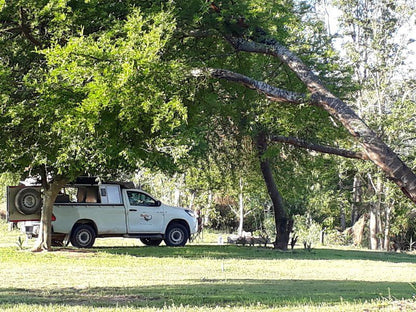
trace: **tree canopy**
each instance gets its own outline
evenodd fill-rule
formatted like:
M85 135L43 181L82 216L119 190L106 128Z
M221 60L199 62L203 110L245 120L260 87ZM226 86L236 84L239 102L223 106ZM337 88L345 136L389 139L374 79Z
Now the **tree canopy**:
M310 173L328 164L336 166L331 158L317 159L284 144L356 158L371 160L412 199L416 202L416 177L393 151L342 99L351 89L349 71L351 67L342 68L324 26L313 5L302 1L224 1L208 3L200 0L182 1L126 1L114 3L100 0L80 1L46 1L20 0L2 2L0 13L0 97L2 102L0 162L1 171L24 172L41 175L45 189L53 189L51 194L45 193L53 199L61 185L81 174L116 175L145 167L172 172L188 172L188 181L199 187L205 182L196 181L203 171L208 180L221 185L224 180L213 178L220 171L237 176L231 184L238 185L245 174L245 169L268 166L269 177L279 176L278 186L286 193L304 187L304 183L315 184L316 180L306 177L287 184L287 174L292 167L302 177L299 164L306 165ZM284 208L275 207L276 219L288 218ZM280 199L274 202L275 206L284 202Z

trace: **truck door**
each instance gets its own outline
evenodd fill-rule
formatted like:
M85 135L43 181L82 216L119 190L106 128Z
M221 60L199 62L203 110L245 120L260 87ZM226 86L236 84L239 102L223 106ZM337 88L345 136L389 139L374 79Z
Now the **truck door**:
M164 208L161 203L143 192L132 190L127 190L126 193L127 200L125 201L127 210L127 218L128 232L129 234L138 233L162 233L164 222Z

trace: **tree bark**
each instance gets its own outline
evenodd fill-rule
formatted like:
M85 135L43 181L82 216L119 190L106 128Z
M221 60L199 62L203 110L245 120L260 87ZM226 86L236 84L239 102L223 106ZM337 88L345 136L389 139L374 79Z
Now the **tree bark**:
M355 138L360 142L368 157L372 161L383 170L387 177L396 183L401 189L406 196L416 203L416 176L390 148L382 141L380 137L367 126L350 107L330 92L313 72L295 55L275 40L264 37L264 32L261 32L261 36L255 38L258 42L248 40L241 37L227 37L227 39L236 50L245 52L265 54L277 57L281 61L289 67L306 86L311 93L308 98L304 95L275 88L262 82L257 81L241 75L238 77L234 75L229 79L225 77L219 77L240 83L263 93L274 100L300 104L299 102L307 103L319 106L324 109L332 116L338 120L350 133Z
M390 251L390 219L391 211L393 204L391 203L387 203L385 209L385 215L384 234L384 239L383 244L384 250Z
M376 189L377 195L376 212L377 232L377 241L378 249L384 249L384 240L382 235L384 234L384 229L383 224L381 219L383 204L383 193L384 185L380 176L378 176L377 179L377 191Z
M353 233L353 240L354 246L362 246L362 244L364 233L364 229L367 223L368 216L366 215L368 214L363 214L355 223L352 227Z
M371 250L375 250L379 248L377 235L378 233L378 211L379 213L378 201L372 200L369 205L369 246ZM370 194L374 194L374 197L378 199L378 189L374 183L371 174L368 174L368 179L369 183L368 184L369 192Z
M329 154L355 159L368 160L367 155L362 153L344 149L327 146L314 143L299 139L294 137L290 137L278 136L271 136L271 141L275 142L279 142L289 144L298 147L319 152L322 153Z
M271 167L269 162L267 158L264 158L264 154L267 149L267 141L265 133L261 132L256 138L256 144L260 161L260 166L261 170L268 192L273 204L274 214L276 229L276 237L274 245L274 249L286 250L289 242L289 237L293 227L293 220L289 218L284 208L283 200L278 190L274 180Z
M353 201L351 209L351 226L355 226L354 225L358 220L360 216L359 213L359 205L361 202L362 198L361 181L360 177L357 172L354 176L353 189Z
M369 236L370 242L370 249L372 250L376 250L378 247L377 232L377 223L376 208L373 203L371 204L370 205L370 211L369 226L370 238Z
M192 190L191 193L190 198L190 202L188 208L192 210L193 210L193 207L196 195L196 191L194 190Z
M47 181L43 181L43 187L44 191L43 196L43 205L41 213L40 230L38 237L32 251L36 252L39 251L47 251L51 250L52 226L51 226L53 211L53 205L59 192L62 188L68 181L62 178L60 178L48 183ZM42 179L46 178L45 175Z

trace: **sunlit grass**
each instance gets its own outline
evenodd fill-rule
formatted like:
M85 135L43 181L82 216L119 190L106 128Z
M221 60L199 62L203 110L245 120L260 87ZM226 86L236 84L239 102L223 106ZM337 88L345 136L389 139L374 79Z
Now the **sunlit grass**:
M189 311L365 311L410 311L415 308L416 256L412 254L374 252L359 250L314 248L311 252L298 248L291 252L279 252L269 248L214 245L218 234L213 234L208 242L200 241L182 248L158 247L146 247L136 240L110 239L97 241L97 247L86 250L71 248L58 248L46 253L33 253L27 250L19 251L13 240L20 234L8 231L3 221L0 225L2 234L0 253L0 310L13 311Z

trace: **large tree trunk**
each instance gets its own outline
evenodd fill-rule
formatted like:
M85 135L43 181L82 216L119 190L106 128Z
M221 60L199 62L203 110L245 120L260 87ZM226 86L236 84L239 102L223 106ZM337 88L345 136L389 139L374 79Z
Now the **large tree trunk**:
M261 170L268 192L273 204L274 214L276 229L276 239L274 245L274 249L287 250L288 243L289 241L289 237L293 227L293 220L288 218L288 216L284 208L283 201L274 181L271 167L268 159L264 158L264 154L267 149L267 144L266 135L263 133L259 133L256 139L256 143L259 157Z
M241 75L237 77L234 75L230 77L218 75L211 70L211 75L218 78L222 78L241 83L247 87L256 89L275 101L289 102L298 104L303 103L308 103L322 107L341 123L361 144L369 159L384 171L388 178L395 182L401 189L406 196L416 203L416 176L388 146L382 141L380 137L367 126L352 109L341 100L335 96L324 86L316 75L295 55L275 40L267 37L263 31L260 31L256 38L257 42L247 40L241 37L228 37L227 39L237 51L241 51L271 55L276 57L290 68L306 86L311 93L309 97L289 91L277 89L262 82L256 81Z
M49 183L45 181L43 184L44 191L43 198L43 205L41 213L40 230L38 238L32 250L33 251L41 251L43 250L48 251L51 249L52 227L51 225L53 212L53 205L59 192L62 188L68 181L64 179L58 179Z

